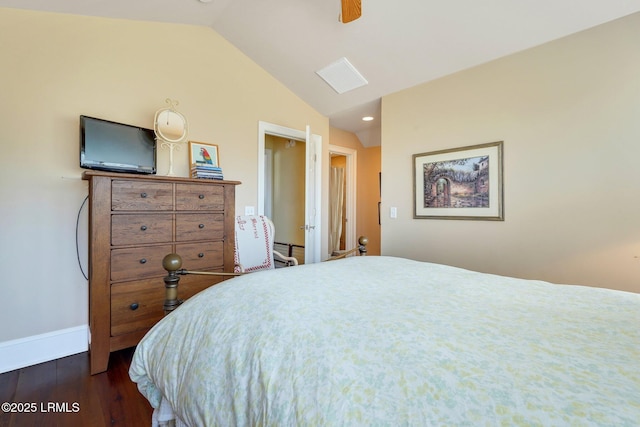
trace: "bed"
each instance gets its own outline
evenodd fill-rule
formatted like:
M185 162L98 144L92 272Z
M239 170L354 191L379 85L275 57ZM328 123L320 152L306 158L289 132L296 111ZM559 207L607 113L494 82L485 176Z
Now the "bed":
M155 409L154 422L175 418L177 425L202 426L493 426L504 425L575 426L637 426L640 422L640 294L571 285L562 285L484 274L442 265L397 258L367 256L249 274L227 280L192 297L156 325L138 345L130 369L130 377Z

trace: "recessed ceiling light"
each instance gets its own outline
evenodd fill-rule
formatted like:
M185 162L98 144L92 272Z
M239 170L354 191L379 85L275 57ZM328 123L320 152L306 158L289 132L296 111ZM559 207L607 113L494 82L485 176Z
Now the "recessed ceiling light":
M373 121L374 119L374 117L370 116L366 116L361 119L364 121Z
M205 3L210 3L214 0L199 0L200 2Z

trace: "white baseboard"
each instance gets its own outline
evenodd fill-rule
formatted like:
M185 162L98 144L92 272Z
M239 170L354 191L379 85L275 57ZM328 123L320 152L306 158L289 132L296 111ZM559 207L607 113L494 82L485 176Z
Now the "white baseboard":
M0 373L8 372L14 370L83 352L88 351L88 325L75 327L0 343Z

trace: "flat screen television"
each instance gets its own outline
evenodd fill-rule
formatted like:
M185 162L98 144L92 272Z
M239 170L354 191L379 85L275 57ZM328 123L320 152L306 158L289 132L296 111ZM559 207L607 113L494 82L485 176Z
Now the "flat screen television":
M80 168L92 169L116 172L150 174L156 174L156 143L154 130L131 125L80 115Z

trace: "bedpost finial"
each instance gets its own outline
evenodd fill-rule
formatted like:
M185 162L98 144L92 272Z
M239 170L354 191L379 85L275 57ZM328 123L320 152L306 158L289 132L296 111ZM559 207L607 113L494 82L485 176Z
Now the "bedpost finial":
M162 262L163 268L169 272L174 272L180 269L182 265L182 259L178 254L172 253L164 257Z
M367 252L366 246L369 242L368 238L365 236L360 236L358 240L359 245L358 247L360 254L360 256L365 256Z

